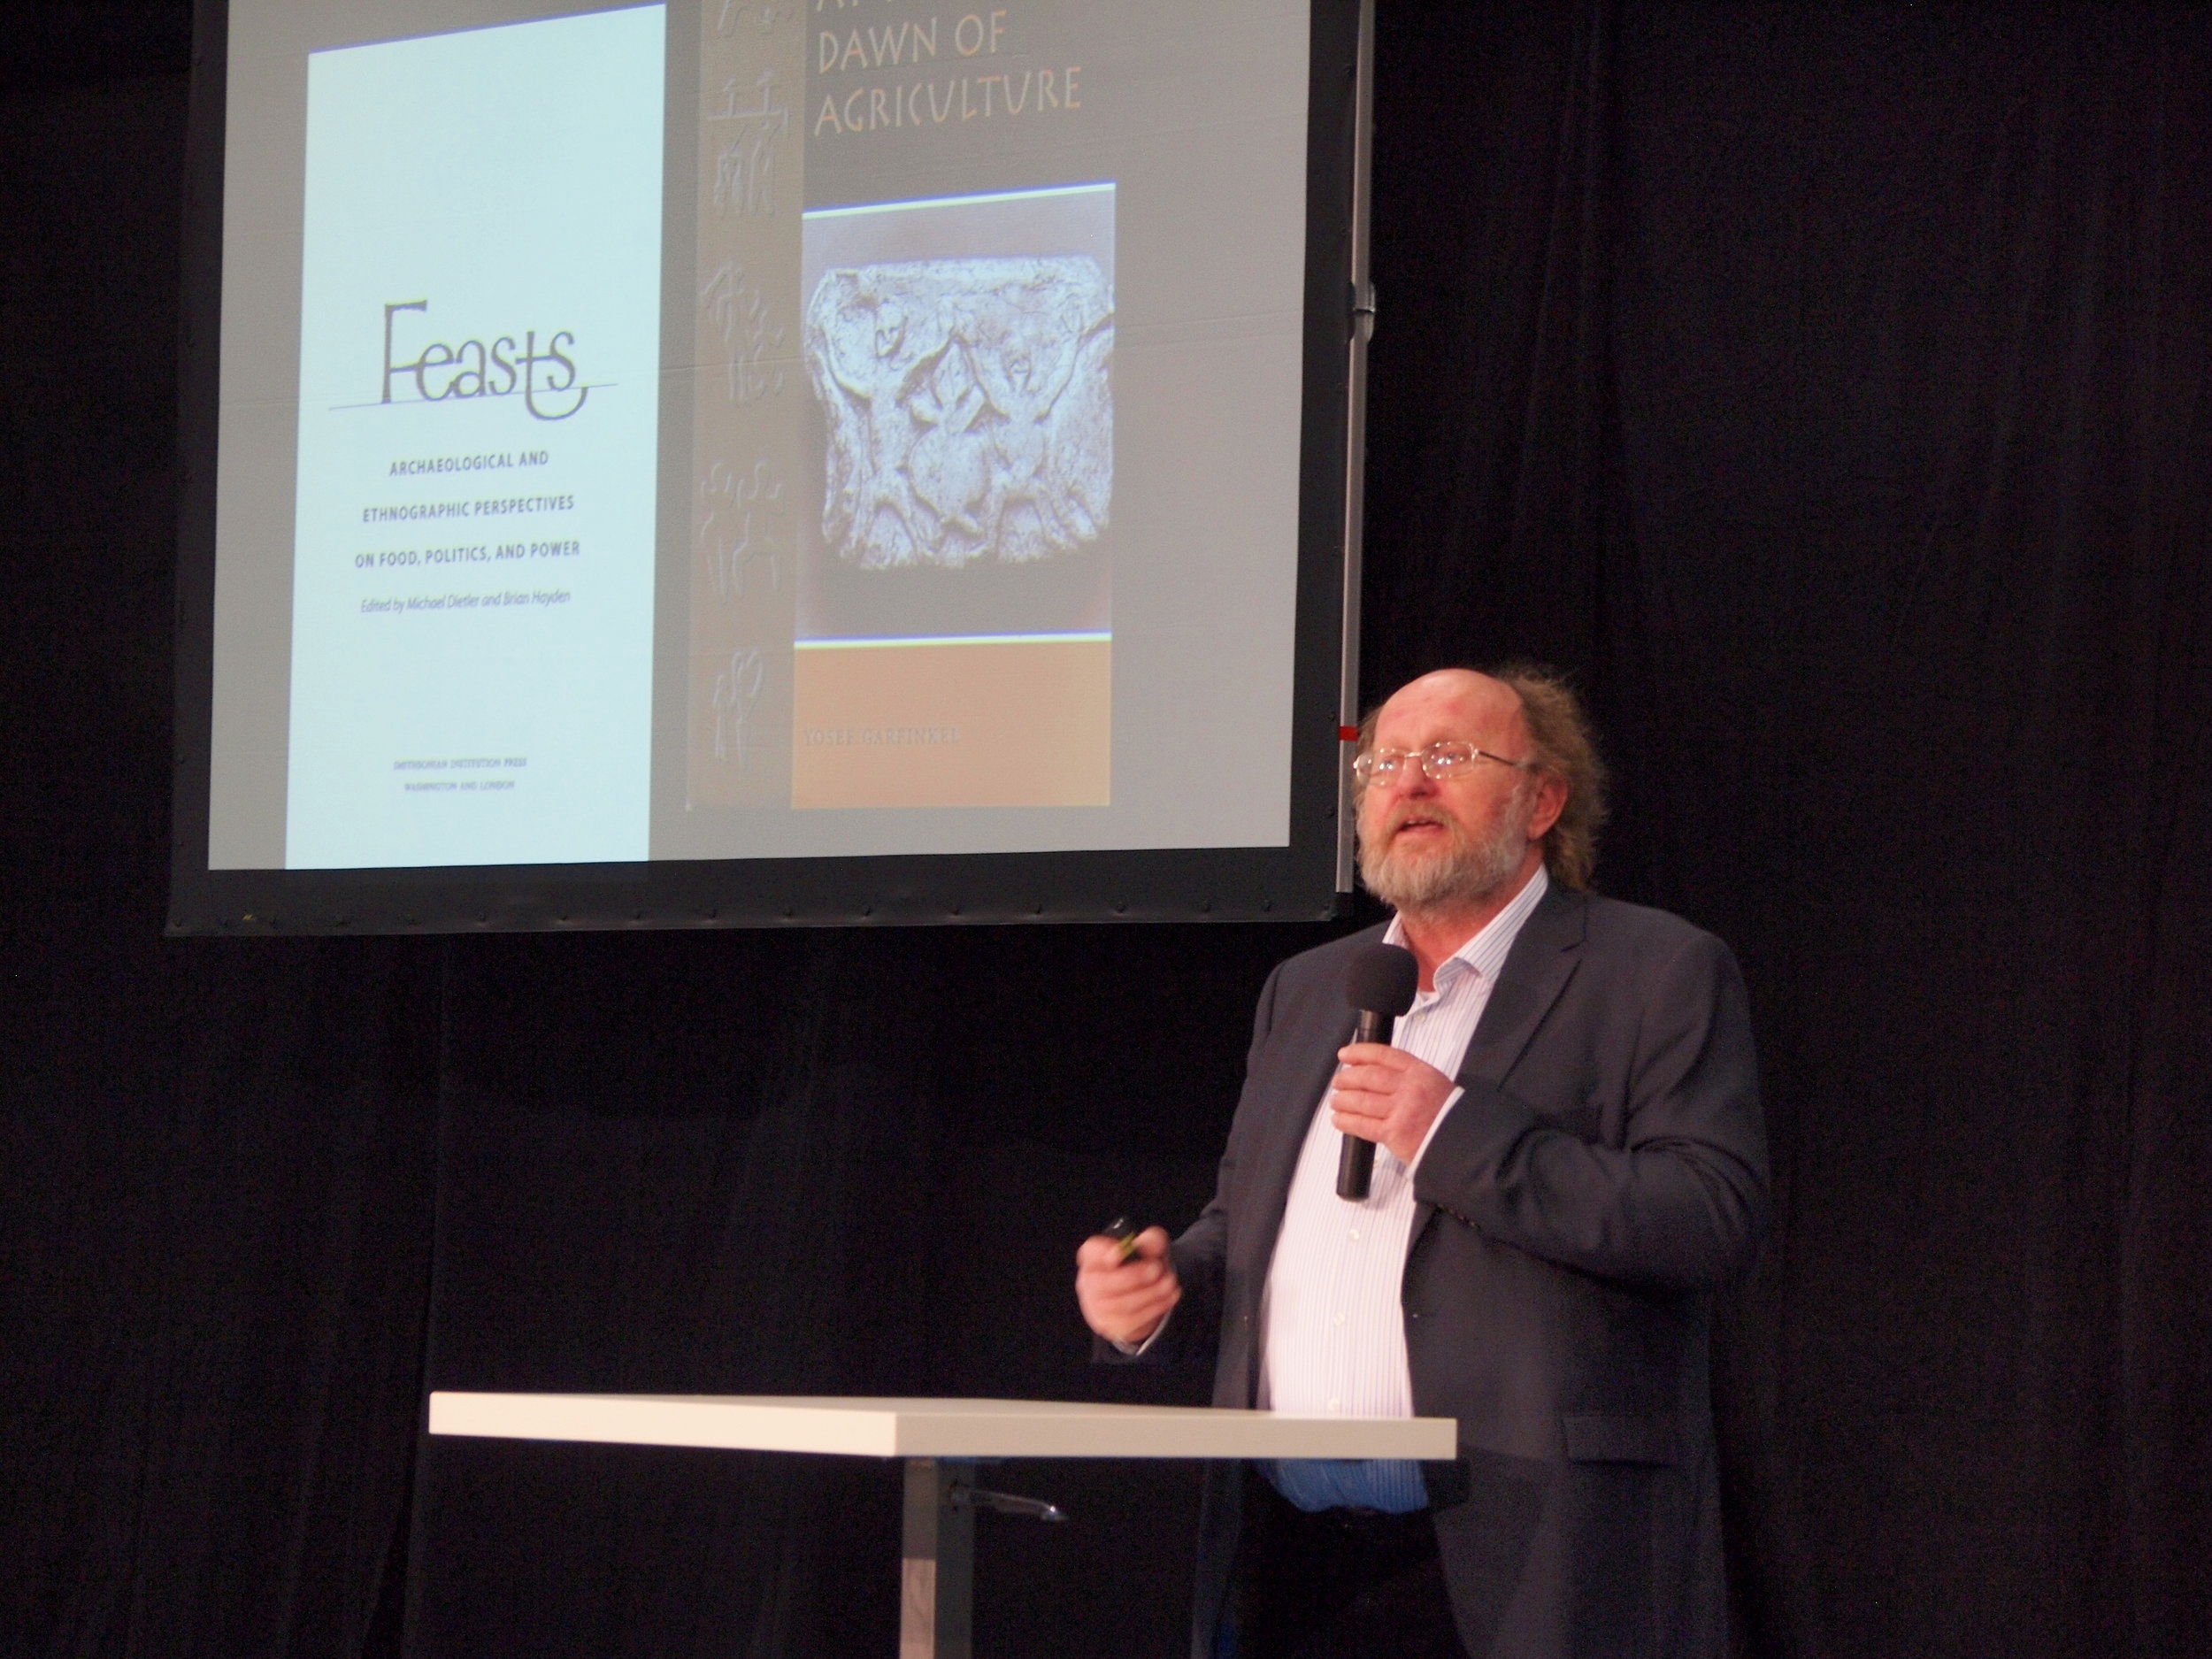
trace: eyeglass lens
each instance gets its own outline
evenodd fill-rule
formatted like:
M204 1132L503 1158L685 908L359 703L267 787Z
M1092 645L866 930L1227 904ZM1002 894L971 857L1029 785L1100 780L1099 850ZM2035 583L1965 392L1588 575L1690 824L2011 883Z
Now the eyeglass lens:
M1409 762L1417 766L1433 781L1442 781L1471 765L1479 752L1467 743L1446 742L1432 745L1428 749L1411 753L1392 749L1377 749L1359 757L1355 769L1371 778L1389 779L1397 776L1402 767Z

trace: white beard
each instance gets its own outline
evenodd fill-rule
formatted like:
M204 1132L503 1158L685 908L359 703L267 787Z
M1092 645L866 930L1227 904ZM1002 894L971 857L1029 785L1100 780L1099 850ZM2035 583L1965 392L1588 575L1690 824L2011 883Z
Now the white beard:
M1519 869L1528 848L1527 828L1534 809L1534 791L1517 786L1488 839L1478 841L1453 820L1438 817L1451 837L1448 846L1425 854L1417 849L1394 850L1395 823L1384 826L1379 846L1363 832L1360 837L1359 870L1361 879L1371 893L1400 912L1418 916L1425 912L1473 904L1490 895Z

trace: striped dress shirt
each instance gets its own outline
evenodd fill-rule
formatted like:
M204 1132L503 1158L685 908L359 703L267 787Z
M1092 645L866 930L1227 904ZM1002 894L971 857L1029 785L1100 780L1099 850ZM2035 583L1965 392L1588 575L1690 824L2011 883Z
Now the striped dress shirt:
M1258 1406L1302 1416L1409 1417L1413 1407L1400 1291L1414 1210L1413 1169L1379 1146L1368 1199L1357 1203L1336 1196L1335 1180L1341 1135L1331 1120L1325 1100L1314 1116L1294 1175L1261 1305ZM1433 984L1395 1024L1391 1043L1448 1075L1455 1074L1517 934L1549 886L1541 866L1494 920L1437 968ZM1409 1464L1279 1464L1269 1473L1292 1503L1314 1509L1339 1503L1400 1510L1420 1507L1418 1466ZM1461 1098L1455 1089L1428 1133L1431 1139ZM1394 918L1385 941L1402 944L1402 926Z

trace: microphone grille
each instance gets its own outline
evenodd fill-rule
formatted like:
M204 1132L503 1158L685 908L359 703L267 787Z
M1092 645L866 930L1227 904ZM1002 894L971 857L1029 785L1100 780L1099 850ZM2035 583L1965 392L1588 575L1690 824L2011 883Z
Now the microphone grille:
M1412 953L1402 947L1378 942L1367 945L1353 956L1347 969L1345 989L1348 1002L1354 1009L1388 1015L1394 1019L1412 1008L1418 987L1418 965Z

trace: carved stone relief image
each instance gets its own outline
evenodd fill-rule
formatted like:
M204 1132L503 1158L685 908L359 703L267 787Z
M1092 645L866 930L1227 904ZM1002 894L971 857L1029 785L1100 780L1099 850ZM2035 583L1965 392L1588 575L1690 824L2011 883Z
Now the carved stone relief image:
M793 481L800 556L795 638L964 637L1104 632L1110 628L1110 532L1114 508L1115 186L1102 181L972 196L808 210L803 234L802 309L795 332L807 389L809 477Z
M804 316L803 359L827 424L822 535L841 562L865 569L920 565L957 569L980 560L1020 564L1064 555L1096 539L1108 522L1112 485L1112 287L1094 259L1087 256L933 259L832 269L820 277Z

